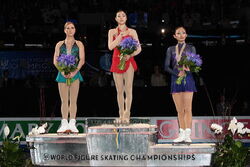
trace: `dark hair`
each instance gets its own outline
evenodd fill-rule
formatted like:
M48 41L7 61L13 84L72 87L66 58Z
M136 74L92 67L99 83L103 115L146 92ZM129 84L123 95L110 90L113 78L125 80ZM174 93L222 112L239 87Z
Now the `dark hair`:
M126 15L127 17L127 12L125 10L121 9L119 9L116 13L115 17L117 14L117 13L122 12L124 12Z
M187 31L185 27L180 25L180 26L175 27L173 33L174 34L175 34L177 29L182 28L186 31Z

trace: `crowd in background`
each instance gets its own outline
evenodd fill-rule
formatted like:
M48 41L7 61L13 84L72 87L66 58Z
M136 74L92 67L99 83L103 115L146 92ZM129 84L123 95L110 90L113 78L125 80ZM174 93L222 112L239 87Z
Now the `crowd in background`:
M180 24L187 28L188 33L206 35L217 35L222 37L228 35L241 35L247 44L249 44L250 38L250 0L212 0L208 1L202 0L130 0L123 1L111 0L29 0L16 1L15 0L0 1L0 48L4 50L26 50L25 44L42 44L42 49L47 49L52 50L55 46L55 42L64 38L62 28L66 20L74 21L78 27L77 38L83 42L86 48L86 65L81 71L84 77L85 82L81 83L81 87L113 87L114 85L110 72L102 69L97 63L100 57L90 53L94 50L108 53L107 42L107 30L115 26L114 15L117 10L122 9L126 11L128 15L128 22L130 27L137 29L142 45L142 53L138 57L139 70L135 73L134 86L143 88L150 87L159 87L168 88L170 79L168 75L163 71L163 64L165 56L165 51L168 46L172 44L168 39L172 36L171 32L172 28ZM17 79L9 76L12 70L4 69L0 69L0 88L48 88L56 86L55 80L55 73L50 73L49 78L47 73L40 73L39 75L29 76L23 79ZM212 76L215 72L219 76L225 73L224 69L217 70L220 63L225 61L219 59L215 62L207 57L204 57L205 61L203 74L207 76L207 81L214 77L207 74L208 70ZM220 93L223 86L211 85L214 87L214 92L218 93L216 101L216 111L219 116L226 108L230 108L230 100L225 99L225 94ZM238 108L246 113L249 111L249 97L245 97ZM97 22L86 21L87 16L101 16L109 16L105 19ZM208 55L208 56L217 55L204 48L202 49L196 45L198 52L203 50L203 56ZM225 76L226 79L235 76L242 76L233 68L229 76ZM248 71L247 62L241 62L244 71ZM231 67L236 63L230 59L226 65ZM219 41L226 46L225 37ZM10 48L5 45L15 43L14 47ZM152 45L150 49L146 44L151 43ZM235 83L237 79L236 80L227 84ZM209 71L212 69L216 69L216 71ZM160 31L164 28L164 32Z
M1 37L0 46L4 43L15 42L17 47L22 47L22 43L42 42L45 47L54 47L54 43L59 37L55 34L60 34L62 25L68 20L73 20L80 25L80 34L82 34L82 40L88 36L92 36L91 31L87 31L88 23L80 20L87 18L83 14L100 14L99 16L106 14L111 14L112 18L99 23L95 23L99 30L95 34L97 39L114 24L113 19L113 15L118 9L122 8L127 11L130 25L138 29L144 29L148 32L158 33L158 28L162 27L166 28L166 32L170 31L170 28L181 24L186 27L189 31L201 31L216 30L216 32L228 31L239 32L249 32L250 28L250 2L247 0L222 0L218 1L214 0L209 1L201 0L172 0L168 1L162 0L129 0L125 1L105 0L106 1L98 0L52 0L36 0L32 1L28 0L21 1L9 0L0 2L0 27ZM98 20L98 18L92 18L92 20ZM247 37L249 40L249 34L246 33ZM100 39L99 43L104 43Z

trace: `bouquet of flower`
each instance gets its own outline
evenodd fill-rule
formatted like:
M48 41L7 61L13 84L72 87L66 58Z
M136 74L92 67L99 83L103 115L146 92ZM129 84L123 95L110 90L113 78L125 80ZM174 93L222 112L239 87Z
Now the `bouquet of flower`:
M242 137L242 135L248 135L249 137L250 130L246 126L244 129L244 125L242 122L238 122L236 118L234 117L230 122L230 123L227 129L230 132L224 132L224 134L222 130L223 128L222 126L215 123L211 124L211 128L215 133L217 135L223 136L223 141L218 143L216 149L216 151L213 158L213 163L215 166L226 167L241 167L246 166L247 159L249 158L250 154L250 148L246 146L245 147L241 140L235 140L234 137L236 135L240 137Z
M67 75L71 72L75 71L77 68L77 64L78 60L75 56L71 55L62 54L58 57L57 62L58 62L57 64L57 68L60 72L64 72L65 75ZM66 81L66 83L68 86L71 85L72 81L72 78L67 78Z
M119 58L120 56L120 62L118 66L118 67L120 70L124 70L125 66L125 63L126 61L124 56L126 55L130 55L131 54L136 50L139 45L138 41L133 39L132 37L128 37L128 38L123 39L119 45L116 47L119 49L120 53Z
M202 60L200 56L201 55L191 53L187 53L186 55L181 57L180 61L178 63L179 67L180 66L179 70L183 70L183 66L188 67L190 70L190 72L194 72L197 73L201 70ZM181 84L183 79L184 79L184 84L186 84L186 80L185 79L186 75L182 76L181 76L177 78L176 83L176 84L180 85Z

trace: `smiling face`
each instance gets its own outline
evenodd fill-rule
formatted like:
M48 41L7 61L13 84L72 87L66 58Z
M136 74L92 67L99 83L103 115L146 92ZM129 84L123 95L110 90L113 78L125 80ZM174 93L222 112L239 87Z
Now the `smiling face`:
M127 16L125 12L123 11L118 11L116 15L115 19L119 25L121 25L125 24L127 20Z
M67 22L66 24L65 22L64 31L66 35L66 36L73 37L76 31L74 24L71 22Z
M185 42L185 40L187 36L186 31L183 27L180 27L175 30L175 34L173 35L176 40L181 43L184 42Z

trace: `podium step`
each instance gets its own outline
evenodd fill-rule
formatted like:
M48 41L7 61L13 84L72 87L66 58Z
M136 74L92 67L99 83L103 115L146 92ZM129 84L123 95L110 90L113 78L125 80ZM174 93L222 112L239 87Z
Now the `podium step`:
M156 137L157 133L155 125L145 124L130 124L132 125L122 126L106 125L89 127L87 134L83 133L76 135L68 135L44 134L27 136L26 141L30 149L31 158L34 165L45 166L165 166L169 167L180 166L188 166L192 167L205 166L210 166L212 154L215 152L215 144L209 143L192 144L188 145L156 144L157 139Z
M191 167L200 166L210 166L212 154L215 152L215 144L211 143L201 143L199 144L182 145L162 144L158 144L150 147L148 155L152 157L153 158L149 159L147 165L150 166L193 166Z
M41 134L39 135L35 135L26 137L26 141L29 147L30 147L30 151L32 162L34 165L45 166L89 166L89 160L90 158L88 154L87 147L86 138L86 134L70 135L45 134Z
M105 125L89 127L88 130L87 137L88 153L91 155L97 155L99 158L96 160L90 160L90 165L93 166L147 166L147 162L145 158L147 154L149 146L156 144L156 130L157 126L148 124L131 124L126 126L122 125L121 126L109 125Z

